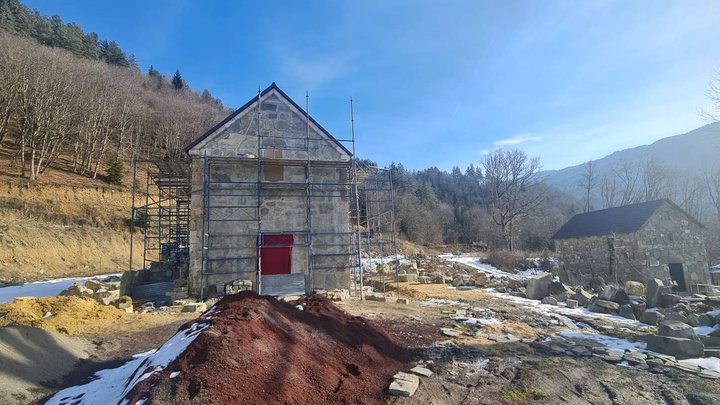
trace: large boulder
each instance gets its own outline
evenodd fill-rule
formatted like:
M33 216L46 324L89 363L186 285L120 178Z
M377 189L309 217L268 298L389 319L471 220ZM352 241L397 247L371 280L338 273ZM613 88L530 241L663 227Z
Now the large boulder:
M660 303L660 299L664 289L664 285L661 279L654 278L647 283L646 288L647 294L646 292L647 307L650 308L658 306Z
M617 314L620 304L610 301L599 299L595 299L592 303L588 308L590 311L600 313L613 314Z
M677 294L666 293L662 293L660 299L660 304L665 307L672 307L680 302L681 298L681 296Z
M640 322L650 325L657 325L664 320L665 316L663 314L656 311L645 310L640 317Z
M659 323L658 328L658 335L661 336L690 339L700 341L694 330L690 325L678 321L672 320L666 320Z
M573 293L572 289L563 283L559 281L554 281L550 284L549 289L549 294L554 295L568 293L572 294Z
M633 320L637 320L636 319L632 306L628 304L625 304L620 306L619 311L619 315L622 317Z
M675 356L677 359L682 359L702 357L704 353L704 345L698 341L690 339L666 336L651 335L648 339L647 344L647 350Z
M599 295L599 298L603 300L615 302L622 305L626 304L630 301L628 296L623 289L618 287L612 286L606 286Z
M624 284L624 289L627 294L631 296L645 296L645 286L641 282L633 281L626 281Z
M593 300L594 296L590 293L585 290L581 287L576 290L576 291L572 298L578 302L580 306L586 306Z
M529 280L527 285L526 294L527 298L536 300L540 300L549 294L549 287L553 280L553 275L550 273L545 273L534 277Z

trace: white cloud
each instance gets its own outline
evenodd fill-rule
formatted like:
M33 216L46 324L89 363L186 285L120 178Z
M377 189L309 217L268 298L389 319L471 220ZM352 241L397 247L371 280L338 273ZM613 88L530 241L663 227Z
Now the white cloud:
M519 134L505 139L494 141L493 144L498 147L512 146L527 142L534 142L542 140L540 137L532 134Z

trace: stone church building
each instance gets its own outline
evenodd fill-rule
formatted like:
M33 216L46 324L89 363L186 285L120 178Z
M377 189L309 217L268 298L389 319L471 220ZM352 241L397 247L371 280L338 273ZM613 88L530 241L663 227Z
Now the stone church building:
M189 237L189 293L200 295L229 293L238 288L274 295L308 292L317 289L350 288L352 272L359 260L350 218L353 195L352 153L274 83L193 142L186 149L192 163L192 170Z
M601 278L607 283L622 283L629 280L639 281L645 283L653 278L661 279L668 285L677 285L677 290L686 291L693 285L709 283L710 278L703 235L703 225L669 200L663 199L575 215L555 233L556 250L566 277L571 283L586 284Z

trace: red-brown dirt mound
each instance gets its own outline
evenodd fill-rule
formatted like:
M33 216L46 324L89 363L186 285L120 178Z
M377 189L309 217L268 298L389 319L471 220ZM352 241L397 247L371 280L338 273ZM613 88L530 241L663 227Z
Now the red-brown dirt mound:
M206 404L284 403L289 404L385 403L387 388L393 374L405 366L412 356L410 351L396 344L380 327L365 319L347 314L323 296L314 295L289 303L247 292L226 297L216 304L211 327L200 334L184 353L164 370L139 384L129 395L130 404L143 397L149 400L145 403ZM304 309L300 311L295 305L302 305Z

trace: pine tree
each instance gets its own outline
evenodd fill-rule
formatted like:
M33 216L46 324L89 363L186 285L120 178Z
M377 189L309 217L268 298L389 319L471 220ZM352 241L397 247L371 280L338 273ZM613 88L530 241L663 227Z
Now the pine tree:
M117 185L121 185L122 183L124 167L123 163L119 159L118 157L114 157L108 164L107 173L108 174L107 179L109 183Z
M173 86L176 90L182 90L184 86L184 82L178 69L175 73L172 78L171 82Z
M139 66L139 65L133 52L129 56L128 61L129 67L139 72L140 71Z

